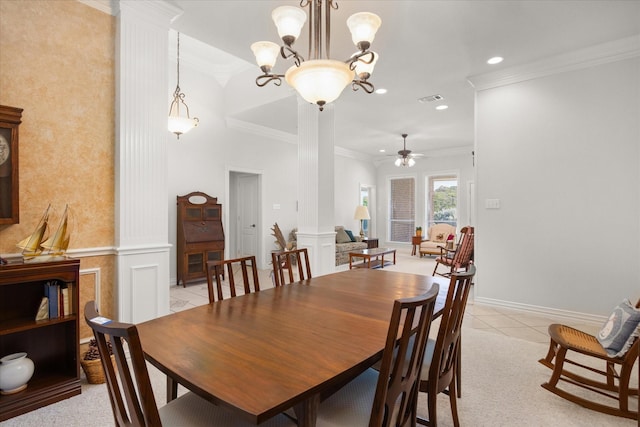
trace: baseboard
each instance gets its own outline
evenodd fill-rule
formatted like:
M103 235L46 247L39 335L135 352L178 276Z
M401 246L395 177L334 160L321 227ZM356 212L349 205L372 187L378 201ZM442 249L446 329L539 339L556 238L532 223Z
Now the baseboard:
M481 297L474 297L474 304L479 304L489 306L513 309L521 312L525 312L540 315L544 315L550 317L578 321L586 323L591 323L595 325L602 325L606 319L606 316L602 316L590 314L557 309L526 304Z

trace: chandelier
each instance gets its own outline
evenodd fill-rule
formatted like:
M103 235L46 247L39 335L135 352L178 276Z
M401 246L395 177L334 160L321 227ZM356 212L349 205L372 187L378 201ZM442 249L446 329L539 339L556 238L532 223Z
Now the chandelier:
M361 88L370 95L374 90L374 86L368 80L372 73L378 57L377 53L369 50L370 46L381 23L380 17L372 13L362 12L351 15L346 22L352 36L352 40L359 50L346 61L342 61L330 59L330 17L331 9L339 9L335 0L300 0L300 7L282 6L273 10L272 16L280 36L284 44L279 47L275 42L261 41L252 44L251 48L256 58L256 62L264 74L256 77L256 83L260 88L271 82L280 87L283 78L308 102L318 105L322 112L324 105L337 99L347 85L351 84L354 91ZM302 8L308 7L310 19L308 60L304 59L293 47L307 19L307 14ZM271 73L279 53L285 59L292 58L294 65L287 70L284 75ZM324 44L323 41L323 23L324 25Z
M186 133L194 127L198 126L199 122L198 118L190 118L189 109L187 105L184 101L185 94L181 92L179 84L180 72L180 33L177 33L177 85L173 95L173 100L170 106L168 121L168 130L171 132L176 134L178 139L181 134Z

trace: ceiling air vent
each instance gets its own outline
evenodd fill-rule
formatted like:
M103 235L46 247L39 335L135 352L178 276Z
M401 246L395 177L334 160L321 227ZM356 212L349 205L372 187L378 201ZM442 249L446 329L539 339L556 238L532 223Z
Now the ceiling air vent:
M434 95L426 96L418 99L419 102L422 103L437 101L444 99L445 98L441 95L437 94Z

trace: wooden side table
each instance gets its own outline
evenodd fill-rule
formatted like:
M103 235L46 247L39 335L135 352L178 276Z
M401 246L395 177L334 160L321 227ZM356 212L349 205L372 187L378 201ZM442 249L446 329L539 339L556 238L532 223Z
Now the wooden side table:
M416 254L416 250L422 241L422 236L413 236L412 239L412 249L411 256L417 255Z
M378 248L379 240L378 238L374 238L366 237L368 238L363 238L363 242L367 243L368 247L368 249L377 248Z

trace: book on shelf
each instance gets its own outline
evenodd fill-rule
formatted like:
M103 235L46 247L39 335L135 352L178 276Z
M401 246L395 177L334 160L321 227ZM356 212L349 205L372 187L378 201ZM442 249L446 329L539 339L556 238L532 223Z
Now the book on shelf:
M36 321L49 319L49 302L47 297L46 296L42 298L42 299L36 314L35 319Z
M46 282L44 286L45 290L45 295L48 299L49 305L49 319L53 319L59 316L58 312L59 298L59 287L54 280L53 282Z
M60 292L61 294L61 316L64 315L64 316L72 314L70 310L71 305L70 304L70 290L71 284L66 283L61 286Z

